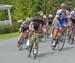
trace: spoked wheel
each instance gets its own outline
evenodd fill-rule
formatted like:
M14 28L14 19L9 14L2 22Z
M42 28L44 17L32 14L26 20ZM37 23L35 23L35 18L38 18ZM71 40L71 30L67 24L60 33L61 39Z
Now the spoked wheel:
M25 40L21 39L20 40L18 43L19 47L18 47L20 51L22 50L23 42Z
M22 49L23 44L21 44L19 48L20 52Z
M33 51L33 58L36 59L38 51L38 48L34 48Z
M46 41L47 38L47 33L44 33L44 37Z
M68 39L68 43L73 44L74 42L74 30L72 30L69 32Z
M63 47L64 47L65 41L63 40L64 41L59 41L58 44L58 50L61 51L62 51Z
M63 48L65 44L66 35L64 31L59 38L58 41L58 50L61 51L62 51Z
M39 44L35 43L33 45L33 58L36 59L38 52L38 45Z

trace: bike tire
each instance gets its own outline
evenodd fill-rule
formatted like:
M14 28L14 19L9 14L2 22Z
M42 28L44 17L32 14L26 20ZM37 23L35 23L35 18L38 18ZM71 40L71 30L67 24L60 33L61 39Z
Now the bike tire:
M38 53L38 43L34 42L33 45L35 46L33 47L33 58L36 59ZM35 44L35 45L34 45Z
M62 32L61 36L62 37L58 39L58 50L61 51L62 51L63 48L65 44L66 37L66 33L64 32Z

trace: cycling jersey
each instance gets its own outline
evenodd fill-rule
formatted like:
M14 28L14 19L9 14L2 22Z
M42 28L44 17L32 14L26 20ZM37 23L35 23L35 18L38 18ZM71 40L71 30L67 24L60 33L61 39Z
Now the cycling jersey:
M35 19L33 19L34 30L37 31L38 31L38 30L41 24L43 27L43 20Z
M22 23L20 28L20 32L23 32L29 29L30 21L25 21L23 22Z
M75 11L71 11L70 15L71 13L71 19L74 24L75 22Z
M24 21L21 25L22 28L23 26L26 30L28 28L29 30L30 21Z
M43 24L46 25L47 24L47 20L45 19L43 19Z
M70 15L71 13L71 18L74 19L75 19L75 11L71 11Z
M59 9L57 12L55 17L56 17L61 25L62 26L64 26L66 23L66 19L71 17L71 16L68 10L64 11L61 10L63 9ZM58 28L59 26L60 25L56 22L54 25L54 27Z

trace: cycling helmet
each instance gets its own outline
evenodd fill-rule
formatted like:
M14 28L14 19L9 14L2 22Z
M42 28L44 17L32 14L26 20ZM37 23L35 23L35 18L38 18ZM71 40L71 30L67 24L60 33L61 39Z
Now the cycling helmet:
M27 16L26 21L30 21L32 20L28 17Z
M61 8L65 9L69 6L65 3L62 3L60 6Z
M42 17L46 19L47 18L46 15L42 15L44 16Z
M54 16L51 14L50 13L48 17L51 18Z
M39 16L43 16L43 12L41 11L37 12L39 13Z

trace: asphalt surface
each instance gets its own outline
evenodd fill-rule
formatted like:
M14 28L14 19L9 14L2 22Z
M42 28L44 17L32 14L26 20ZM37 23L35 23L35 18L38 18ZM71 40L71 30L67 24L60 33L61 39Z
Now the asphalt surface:
M51 43L50 39L46 40L47 41L43 40L43 41L39 43L39 50L37 58L34 60L32 54L30 58L27 57L28 53L27 49L26 51L26 46L23 46L23 50L21 51L20 52L16 46L17 42L17 36L16 38L12 38L8 39L0 40L0 63L75 63L75 44L71 45L67 43L67 40L66 42L63 50L62 51L58 51L58 50L53 51L51 48L50 41Z

